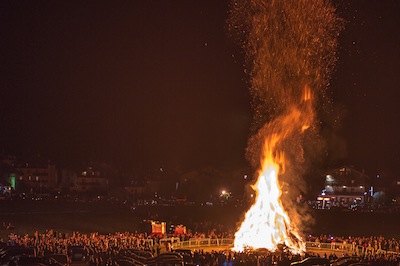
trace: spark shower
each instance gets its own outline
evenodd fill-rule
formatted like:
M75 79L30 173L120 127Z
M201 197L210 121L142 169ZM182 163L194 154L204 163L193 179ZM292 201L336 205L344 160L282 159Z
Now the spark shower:
M259 169L257 182L252 186L256 193L255 202L247 212L243 221L235 235L234 250L241 251L247 248L265 248L276 251L278 244L285 244L292 252L300 253L305 251L305 246L299 231L299 219L292 219L298 216L295 209L287 211L282 203L282 185L279 178L293 167L299 168L304 160L304 134L309 131L318 132L316 109L317 104L323 105L326 99L324 91L329 84L330 76L336 62L337 38L342 27L342 20L336 16L335 9L329 0L256 0L242 1L232 1L230 17L228 23L231 32L238 38L246 56L246 66L245 70L248 74L254 114L253 127L254 135L249 139L246 155L254 168Z

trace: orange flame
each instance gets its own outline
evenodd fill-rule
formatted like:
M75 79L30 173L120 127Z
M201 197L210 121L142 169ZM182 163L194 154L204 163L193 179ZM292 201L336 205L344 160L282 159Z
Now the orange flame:
M279 145L282 141L296 133L301 132L309 128L314 118L311 104L312 96L307 85L304 91L302 102L296 106L291 106L286 114L278 118L267 125L267 131L269 134L266 138L264 144L264 157L258 180L252 187L256 193L255 202L247 212L244 220L236 233L233 250L238 251L242 251L248 248L256 249L261 248L265 248L272 251L276 250L279 244L284 244L294 253L303 253L305 250L305 244L297 231L292 224L290 218L284 209L280 198L282 193L278 179L279 174L282 174L285 168L285 157L283 151L279 151Z

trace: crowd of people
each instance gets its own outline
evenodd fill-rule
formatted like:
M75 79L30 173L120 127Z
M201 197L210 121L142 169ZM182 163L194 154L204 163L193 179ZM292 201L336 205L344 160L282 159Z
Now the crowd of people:
M209 238L232 237L233 235L217 233L214 229L207 233L189 232L185 234L173 235L159 235L143 233L121 232L105 235L97 233L85 234L74 232L70 234L60 233L53 230L48 230L42 233L36 232L31 235L18 235L11 233L6 240L0 240L3 246L16 246L34 249L35 256L48 256L52 254L64 254L70 259L73 251L72 247L81 247L83 252L82 257L88 265L116 265L113 258L123 255L128 250L137 250L146 251L157 257L160 253L172 250L171 242L162 241L163 238L177 238L181 241L196 238ZM325 235L315 236L309 235L306 240L317 244L326 243L351 246L348 250L344 248L341 256L358 255L360 259L373 265L400 265L400 255L399 251L400 241L392 238L388 240L381 236L375 237L336 237ZM339 258L333 251L326 254L313 254L295 255L283 249L279 252L262 252L240 253L229 251L208 251L198 250L185 255L188 260L195 265L217 265L221 266L244 265L261 265L265 266L274 265L288 265L292 262L300 260L308 256L319 256L332 260ZM364 254L357 254L354 247L365 247ZM163 246L165 242L170 245Z
M308 235L306 240L310 242L321 243L330 243L332 247L346 247L342 249L344 249L353 252L357 250L357 248L360 249L366 253L374 254L379 253L389 252L400 253L400 240L393 238L388 239L382 236L358 237L350 236L346 237L340 236L334 236L322 235L318 236Z

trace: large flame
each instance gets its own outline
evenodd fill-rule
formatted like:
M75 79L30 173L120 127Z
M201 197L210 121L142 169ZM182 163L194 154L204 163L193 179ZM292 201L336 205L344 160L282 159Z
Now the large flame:
M284 151L279 151L280 143L293 134L304 132L310 125L314 118L311 93L309 87L305 85L303 99L299 105L288 108L288 112L275 120L266 127L269 134L266 136L263 149L264 153L264 157L258 180L252 187L256 193L255 202L247 212L244 220L235 235L234 251L242 251L248 248L256 249L261 248L265 248L272 251L276 250L279 244L283 244L289 248L292 253L303 253L305 250L305 244L285 211L280 198L282 193L278 178L279 174L284 171L285 163Z
M296 228L301 226L301 220L294 216L296 210L290 210L291 218L284 209L281 199L282 192L279 180L287 169L285 177L291 177L290 182L295 182L293 166L299 167L304 160L303 135L309 128L314 129L311 133L317 130L314 106L314 97L322 101L327 99L324 94L332 69L336 62L337 38L343 23L335 14L335 9L330 0L293 0L289 1L263 0L232 0L232 9L230 13L230 29L238 37L245 52L250 80L252 100L252 106L254 110L254 134L250 137L246 155L251 165L260 169L257 182L252 186L256 193L255 202L246 214L244 220L235 235L234 250L241 251L247 248L266 248L270 250L276 250L279 244L285 245L294 253L305 252L305 245Z
M269 159L264 162L264 168L256 183L253 188L255 189L257 194L255 203L246 214L246 217L240 228L235 235L234 250L238 251L242 251L246 248L254 248L252 249L266 248L272 251L276 250L279 244L284 244L290 248L293 253L301 253L305 251L305 246L298 234L294 231L290 232L290 220L287 214L284 210L280 201L281 190L279 189L278 178L279 166Z

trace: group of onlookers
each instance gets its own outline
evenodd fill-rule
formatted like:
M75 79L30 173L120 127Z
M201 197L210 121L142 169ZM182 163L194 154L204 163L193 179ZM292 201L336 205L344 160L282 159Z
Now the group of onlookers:
M387 251L391 252L400 253L400 240L393 238L388 239L382 236L359 237L351 236L346 237L340 236L334 236L322 235L318 236L308 235L306 240L311 242L322 243L330 243L334 246L345 245L349 247L348 250L353 251L357 248L361 248L371 254L387 252Z
M85 261L91 265L114 265L113 258L124 255L127 250L139 250L146 251L154 256L158 255L163 251L168 251L171 247L171 245L162 246L167 242L160 241L164 238L172 236L160 236L143 233L120 232L104 235L97 233L85 234L74 232L70 234L60 233L53 230L48 230L43 233L36 232L32 235L17 235L10 233L9 237L7 241L3 241L3 245L32 248L37 256L47 256L53 254L63 254L71 258L73 252L71 247L81 247L84 254ZM324 235L316 236L309 235L306 240L317 243L322 243L347 244L365 247L366 250L363 254L356 254L355 249L348 249L343 251L343 256L348 255L356 255L360 257L362 261L366 261L372 265L400 265L400 256L399 249L400 241L392 238L386 240L383 236L377 237L337 237ZM272 252L264 251L264 253L239 253L228 251L216 251L206 252L201 250L184 255L193 263L199 265L218 265L222 266L243 265L261 265L265 266L274 265L290 265L291 262L302 259L310 254L300 256L286 252ZM173 237L178 238L182 241L194 238L206 238L232 237L232 235L216 234L213 230L207 233L191 233L176 235ZM328 255L320 256L332 260L337 258L333 251ZM371 252L366 251L371 247Z

